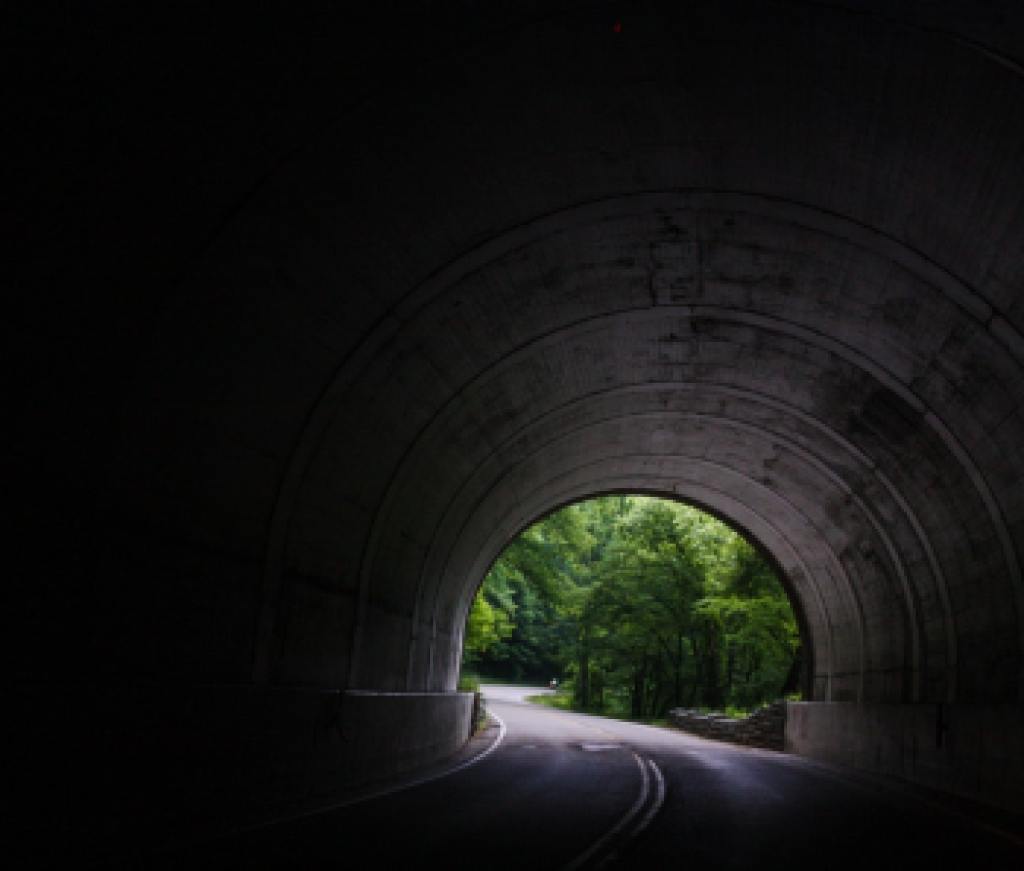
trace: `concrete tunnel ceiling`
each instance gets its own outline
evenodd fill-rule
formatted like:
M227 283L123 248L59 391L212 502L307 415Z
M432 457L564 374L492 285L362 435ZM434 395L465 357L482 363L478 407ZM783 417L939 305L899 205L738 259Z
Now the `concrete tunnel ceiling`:
M976 467L980 453L997 465L1015 446L990 437L1014 403L1016 361L964 305L972 304L963 286L927 283L931 264L862 229L807 210L750 195L701 193L626 196L547 217L481 262L450 267L380 339L372 366L348 388L374 396L387 417L359 430L366 442L357 448L350 419L340 419L321 436L324 447L306 478L316 506L334 476L348 481L406 427L392 451L396 461L366 535L359 619L374 669L388 660L393 688L452 688L468 601L493 557L524 524L569 499L611 489L639 489L677 495L705 504L750 530L783 567L808 625L818 698L937 700L1012 692L1016 673L1006 667L1019 643L1015 607L980 616L991 601L1014 602L1016 554L996 493ZM962 644L993 654L982 670L961 674L956 664ZM316 553L339 559L350 545L329 531ZM963 383L974 354L990 361L979 384ZM303 573L321 568L301 563L309 538L291 556ZM353 664L353 683L372 680L359 660Z
M272 173L231 219L190 279L157 354L175 397L177 451L192 414L197 443L215 406L220 436L201 443L205 469L222 462L224 480L204 490L203 533L262 566L251 671L257 681L408 691L454 689L467 605L490 562L524 525L554 507L594 493L628 490L664 493L703 504L751 533L781 566L805 621L815 699L879 701L1024 701L1024 414L1024 196L1024 77L1016 60L953 34L820 4L723 4L638 4L616 36L602 7L571 8L494 31L463 52L432 60L423 76L370 91ZM274 459L266 487L236 487L232 474L252 476L243 451ZM157 445L166 422L156 410L144 424ZM180 354L184 322L198 371Z

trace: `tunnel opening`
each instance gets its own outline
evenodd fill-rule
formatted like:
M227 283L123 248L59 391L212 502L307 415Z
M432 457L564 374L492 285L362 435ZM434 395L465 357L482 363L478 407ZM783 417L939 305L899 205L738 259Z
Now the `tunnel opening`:
M629 490L584 497L552 508L520 530L493 561L479 585L465 620L460 685L471 689L482 680L547 685L558 692L538 699L557 707L647 721L663 721L671 708L687 707L743 715L773 701L809 699L813 691L806 621L785 573L765 546L733 521L701 505L662 493Z

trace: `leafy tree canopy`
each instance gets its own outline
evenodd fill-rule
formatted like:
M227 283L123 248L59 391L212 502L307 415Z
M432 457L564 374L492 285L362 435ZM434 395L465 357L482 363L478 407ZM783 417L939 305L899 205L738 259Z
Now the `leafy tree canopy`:
M791 606L773 569L750 543L717 519L693 507L653 497L616 495L592 499L556 511L527 529L510 544L490 570L477 595L467 621L463 667L506 680L545 680L554 675L569 679L576 707L644 718L661 716L674 705L750 708L795 688L799 659L799 635Z

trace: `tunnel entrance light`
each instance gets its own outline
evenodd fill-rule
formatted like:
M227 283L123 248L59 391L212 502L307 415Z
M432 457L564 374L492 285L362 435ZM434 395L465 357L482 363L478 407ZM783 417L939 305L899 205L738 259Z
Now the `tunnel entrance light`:
M662 719L671 708L683 706L745 712L786 695L797 697L801 667L800 626L775 567L750 541L717 518L693 506L652 496L619 494L584 500L555 511L528 527L508 545L486 574L467 617L462 670L492 679L563 684L557 693L544 697L547 703L588 711L644 719Z

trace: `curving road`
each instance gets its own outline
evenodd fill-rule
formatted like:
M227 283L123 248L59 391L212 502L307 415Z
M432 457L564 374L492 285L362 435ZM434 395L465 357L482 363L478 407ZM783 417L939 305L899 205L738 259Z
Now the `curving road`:
M982 821L959 806L887 783L844 773L788 755L712 742L670 730L554 710L526 703L523 697L541 690L490 685L483 689L495 721L458 769L432 773L429 779L209 844L152 858L144 867L357 868L440 867L502 869L660 868L739 869L955 868L1024 869L1024 840L1004 815Z

